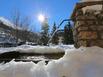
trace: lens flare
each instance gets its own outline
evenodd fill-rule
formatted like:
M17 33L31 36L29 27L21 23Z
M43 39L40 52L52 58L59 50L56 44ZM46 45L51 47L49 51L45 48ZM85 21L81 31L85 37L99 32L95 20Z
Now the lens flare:
M43 14L39 14L38 16L38 20L41 22L44 22L45 20L45 16Z

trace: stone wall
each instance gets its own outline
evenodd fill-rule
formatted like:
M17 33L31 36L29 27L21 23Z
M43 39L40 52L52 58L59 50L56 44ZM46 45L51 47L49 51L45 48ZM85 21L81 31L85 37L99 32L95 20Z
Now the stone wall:
M90 10L86 10L86 11L84 14L83 11L81 9L77 11L75 15L77 15L74 17L76 17L74 21L75 27L74 25L74 29L73 36L74 34L75 47L78 48L81 46L89 47L94 46L96 46L103 47L103 12L102 11Z

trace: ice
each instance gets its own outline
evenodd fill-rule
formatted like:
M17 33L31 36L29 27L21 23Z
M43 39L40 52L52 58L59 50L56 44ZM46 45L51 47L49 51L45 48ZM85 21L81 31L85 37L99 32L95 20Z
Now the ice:
M0 77L103 77L103 48L98 47L94 46L95 47L81 47L78 49L66 49L65 55L61 58L57 60L50 61L46 66L46 63L43 61L42 61L36 64L32 62L16 62L12 60L11 62L5 64L1 63L0 66Z
M0 50L0 54L3 53L13 51L17 50L15 48L15 47L6 48L2 48L1 46Z

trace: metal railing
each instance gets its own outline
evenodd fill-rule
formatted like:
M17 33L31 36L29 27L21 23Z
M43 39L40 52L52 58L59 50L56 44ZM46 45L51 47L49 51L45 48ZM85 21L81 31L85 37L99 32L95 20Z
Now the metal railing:
M58 26L57 28L51 36L48 42L48 46L51 41L56 32L58 31L61 26L65 21L69 21L69 22L73 19L66 19L62 20L62 21Z

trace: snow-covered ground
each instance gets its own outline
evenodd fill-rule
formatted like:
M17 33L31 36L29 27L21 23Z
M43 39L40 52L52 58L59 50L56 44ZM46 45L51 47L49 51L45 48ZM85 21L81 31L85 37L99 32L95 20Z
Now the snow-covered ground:
M61 58L60 59L51 61L46 65L44 61L42 61L36 64L32 62L16 62L12 60L11 62L4 64L0 64L0 77L103 77L103 48L98 47L94 46L96 47L82 47L78 49L73 48L71 49L66 49L65 51L65 55Z

